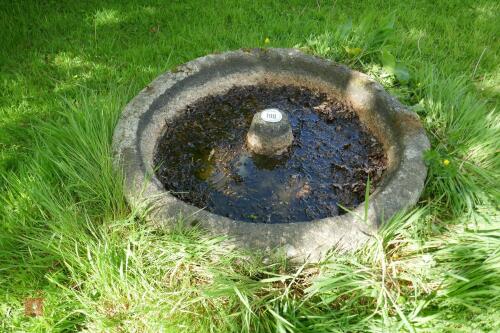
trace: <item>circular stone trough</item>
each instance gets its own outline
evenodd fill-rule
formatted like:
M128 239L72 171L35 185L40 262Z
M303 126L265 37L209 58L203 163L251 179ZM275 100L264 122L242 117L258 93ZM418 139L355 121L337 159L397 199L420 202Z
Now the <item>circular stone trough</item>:
M427 170L422 155L429 147L429 142L417 115L406 108L368 76L338 64L291 49L251 49L206 56L192 61L160 76L136 96L126 107L115 130L113 144L115 166L124 173L126 198L132 206L151 204L148 216L155 225L167 228L174 225L177 218L182 217L191 225L198 225L214 235L227 235L238 246L266 252L281 248L287 256L295 260L319 260L333 247L349 250L358 248L386 221L399 211L415 204L423 188ZM368 178L371 182L367 213L364 198Z

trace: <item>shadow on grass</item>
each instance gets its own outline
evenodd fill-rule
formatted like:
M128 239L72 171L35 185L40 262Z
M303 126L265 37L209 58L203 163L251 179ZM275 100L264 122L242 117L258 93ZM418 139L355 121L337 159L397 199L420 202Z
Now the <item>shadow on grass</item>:
M201 4L197 1L166 2L162 1L93 1L80 3L68 1L39 2L23 1L0 5L0 12L4 18L0 24L2 49L0 53L0 106L0 169L15 171L31 155L31 146L37 123L56 118L54 110L63 110L61 97L73 99L84 89L96 91L105 98L107 93L127 94L126 101L154 77L172 66L208 53L243 47L262 46L264 37L271 37L271 46L293 46L319 31L331 31L348 16L356 20L386 8L396 8L398 24L402 27L395 36L403 42L402 47L417 50L421 59L430 62L446 60L453 51L458 59L450 59L455 71L462 62L472 71L472 63L482 52L476 46L494 38L488 18L492 16L498 6L490 1L463 6L463 12L450 17L449 12L456 9L457 4L422 4L417 7L399 2L389 3L374 0L365 4L332 3L319 1L280 1L276 2L256 1L220 1L212 5ZM482 76L494 70L494 52L490 50L483 55L477 76ZM471 19L461 19L469 14L475 27L476 43L466 43L460 31L466 31ZM455 40L442 38L441 33L457 36ZM459 29L449 23L449 19L465 28ZM413 15L405 15L409 10Z
M61 263L67 260L77 270L88 264L85 254L75 259L74 248L56 248L58 237L95 247L91 253L112 263L94 273L104 279L108 268L119 281L118 264L99 247L101 238L78 239L81 233L87 232L110 214L114 199L122 203L122 198L110 197L106 183L102 181L104 168L84 153L106 155L97 146L84 146L92 141L104 145L110 141L110 123L106 123L106 131L91 131L79 127L89 123L81 119L93 118L94 130L101 120L107 122L120 112L124 104L155 76L173 66L204 54L236 48L262 46L265 36L271 39L271 47L290 47L303 42L311 35L334 30L341 20L352 15L355 20L370 12L376 16L395 7L399 27L396 33L401 55L414 59L413 67L423 63L443 70L446 75L473 71L485 44L492 40L492 20L486 20L497 6L491 0L468 6L455 2L428 2L415 9L412 3L375 1L351 4L346 2L298 1L262 1L220 2L215 6L201 6L199 1L165 2L128 1L84 2L80 3L67 1L1 3L0 42L0 186L0 199L9 200L9 215L0 215L0 272L3 280L1 297L8 297L5 302L15 309L20 300L35 289L42 289L54 302L53 309L81 309L82 305L73 293L79 293L81 285L71 286ZM439 159L436 165L436 181L428 199L434 199L437 192L463 200L470 184L478 181L465 170L468 178L453 182L443 176ZM453 163L459 166L461 154L469 148L482 156L472 155L463 165L470 170L476 168L476 164L495 166L488 148L475 139L469 141ZM445 127L450 99L454 93L438 93L427 101L433 107L437 130ZM475 75L484 75L495 71L495 53L486 51ZM37 161L36 154L49 149L50 163L44 166L32 165ZM473 126L475 132L481 127L481 138L497 133L483 126L487 118ZM63 130L40 141L40 131L51 129L47 124ZM60 115L70 112L67 101L73 106L71 111L80 115L79 122L71 124L69 118ZM85 319L69 317L60 321L72 329ZM455 133L466 133L460 137L471 138L472 127L455 126ZM469 99L467 103L458 103L453 107L462 113L468 111L474 100ZM73 303L67 307L59 296L62 284ZM94 283L93 276L82 269L79 274L84 283ZM153 261L161 267L163 250L159 245ZM131 229L111 236L124 240L137 221L131 220ZM115 240L113 251L122 256L124 243ZM453 152L444 140L439 158ZM110 233L117 228L111 223L102 230ZM105 119L98 113L107 106L109 112ZM71 131L80 129L80 137L70 137ZM74 164L71 153L84 157ZM113 174L105 174L106 180L113 184ZM94 140L83 140L90 132L95 135ZM468 38L472 26L476 39ZM93 96L85 106L85 96ZM456 266L452 271L464 275ZM47 211L47 203L55 206ZM55 311L62 316L67 314L63 311Z

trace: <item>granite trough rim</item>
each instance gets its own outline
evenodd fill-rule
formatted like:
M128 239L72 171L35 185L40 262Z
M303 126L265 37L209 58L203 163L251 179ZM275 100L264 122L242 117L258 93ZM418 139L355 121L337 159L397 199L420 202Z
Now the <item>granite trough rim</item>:
M133 207L149 207L147 216L151 223L160 228L171 228L180 215L188 226L197 225L215 235L225 235L233 245L269 253L279 249L290 259L300 262L321 260L332 247L344 250L355 250L369 239L383 223L399 212L416 204L423 189L427 171L422 155L431 146L417 115L385 91L381 85L366 75L334 62L307 54L295 49L242 49L198 58L161 75L148 85L125 107L116 127L113 137L113 160L116 170L123 173L126 200ZM351 213L307 222L296 222L284 224L253 223L237 221L212 213L186 203L166 192L154 173L151 158L147 158L160 135L160 126L156 122L163 121L172 115L157 105L161 98L175 104L176 95L168 95L176 86L182 91L183 84L204 73L215 75L215 80L226 78L220 72L226 62L237 71L240 65L243 72L252 70L273 71L276 66L276 74L283 68L299 75L323 75L333 82L341 81L344 96L350 96L360 109L366 108L368 116L380 122L380 128L392 133L391 141L395 148L392 175L370 197L368 214L364 217L364 203L354 209Z

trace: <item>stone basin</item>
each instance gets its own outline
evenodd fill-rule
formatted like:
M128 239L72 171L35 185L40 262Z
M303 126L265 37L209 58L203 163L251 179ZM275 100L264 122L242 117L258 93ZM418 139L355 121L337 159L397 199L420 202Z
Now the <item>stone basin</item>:
M296 261L318 261L333 247L353 251L366 242L382 224L399 212L416 204L423 189L427 171L422 155L429 147L429 142L418 116L386 92L381 85L366 75L339 64L303 53L294 49L252 49L209 55L189 62L161 75L139 93L125 108L116 127L113 139L114 166L124 175L126 199L131 206L151 205L147 215L151 223L160 228L169 228L175 225L179 218L185 220L186 227L197 225L213 235L225 235L236 246L269 253L281 249L286 256ZM328 93L350 106L355 112L360 121L383 146L387 160L387 166L381 181L370 195L367 206L363 203L344 214L305 222L279 223L249 223L218 215L185 202L168 192L155 174L154 158L158 143L166 128L176 125L187 106L206 96L221 94L236 86L291 84Z

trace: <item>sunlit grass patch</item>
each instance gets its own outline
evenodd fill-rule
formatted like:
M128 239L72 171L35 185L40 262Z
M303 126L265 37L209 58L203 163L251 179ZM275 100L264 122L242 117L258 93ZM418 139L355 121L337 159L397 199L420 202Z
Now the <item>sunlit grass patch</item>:
M180 2L28 3L1 4L0 84L0 331L177 332L398 332L402 331L451 332L499 331L500 287L498 189L499 152L498 79L498 50L494 24L499 4L484 0L473 4L458 2L390 2L373 0L368 2L226 2L214 7L191 1ZM144 217L144 210L128 206L124 200L121 175L112 170L111 135L122 108L148 81L170 67L204 54L236 48L257 47L300 47L309 52L341 62L371 75L419 115L433 144L425 159L430 169L425 191L418 206L393 218L367 246L352 254L333 250L325 262L295 267L281 257L271 262L234 248L224 238L207 236L203 230L178 228L169 231L153 229ZM44 316L28 317L24 315L23 300L32 297L44 298ZM391 8L391 14L381 14L381 8Z

